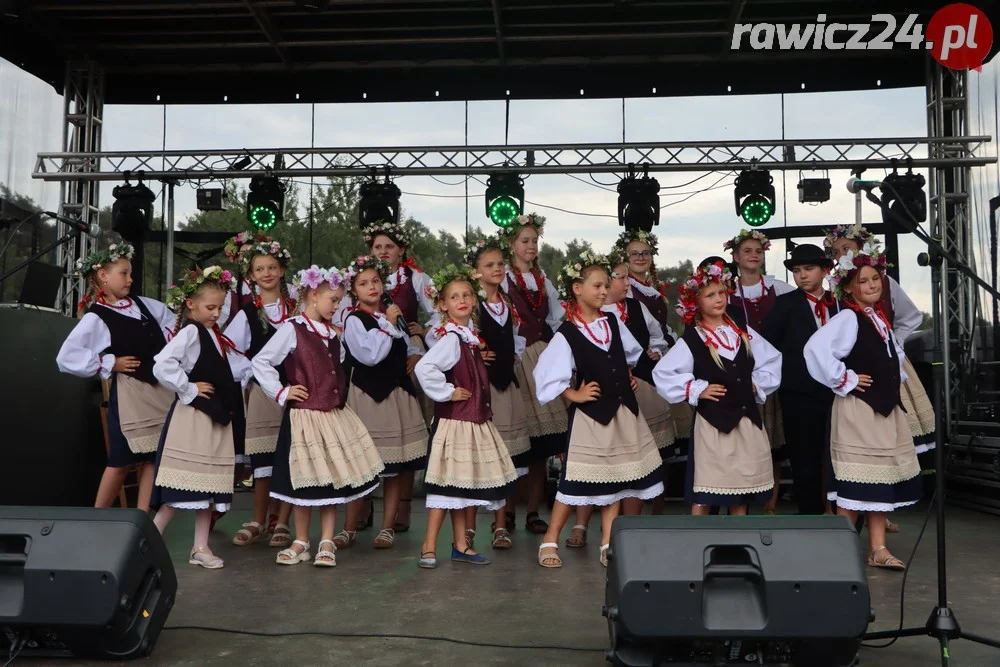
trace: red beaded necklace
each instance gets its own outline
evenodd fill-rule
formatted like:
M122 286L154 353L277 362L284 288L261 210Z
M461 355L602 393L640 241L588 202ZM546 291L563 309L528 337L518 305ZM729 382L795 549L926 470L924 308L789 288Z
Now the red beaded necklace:
M308 330L324 340L329 340L329 336L322 333L313 325L313 321L307 315L303 314L302 316L305 321L306 326L307 330ZM328 332L332 325L324 322L324 326L328 328Z
M499 310L494 309L492 303L488 301L484 301L485 305L490 311L492 313L498 317L503 318L505 314L507 309L505 300L501 296L499 303Z
M402 289L406 280L405 267L400 265L395 274L396 276L396 284L389 292L390 297L395 299Z
M290 306L287 300L283 297L279 298L278 305L279 303L280 311L279 317L277 320L271 319L264 307L261 296L257 296L255 302L255 306L258 310L262 311L269 322L274 325L277 325L285 321L288 317Z
M600 346L607 345L610 341L611 337L610 328L605 317L599 317L599 321L604 333L604 340L599 340L590 327L590 323L585 322L579 315L580 314L579 307L577 307L577 315L576 319L582 324L585 332L591 340Z
M132 307L133 303L132 299L128 297L124 300L127 302L123 305L119 305L110 303L105 299L105 294L103 290L99 290L96 301L110 308L121 310L126 310Z
M546 295L544 290L545 276L538 267L533 267L530 271L536 282L537 292L529 291L522 273L516 266L512 267L517 285L522 292L530 307L534 310L538 310L541 306Z

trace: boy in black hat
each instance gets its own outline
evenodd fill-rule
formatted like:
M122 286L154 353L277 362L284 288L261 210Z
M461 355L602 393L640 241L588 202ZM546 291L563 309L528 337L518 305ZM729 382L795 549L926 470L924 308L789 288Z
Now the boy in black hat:
M824 288L823 281L833 266L832 262L817 245L801 244L795 247L784 264L793 275L797 290L778 296L775 305L765 318L761 334L782 353L782 381L778 392L786 441L791 458L794 481L794 494L800 514L823 514L825 510L822 480L824 446L828 447L827 428L834 396L828 388L812 379L806 368L804 348L808 339L840 309L831 293Z

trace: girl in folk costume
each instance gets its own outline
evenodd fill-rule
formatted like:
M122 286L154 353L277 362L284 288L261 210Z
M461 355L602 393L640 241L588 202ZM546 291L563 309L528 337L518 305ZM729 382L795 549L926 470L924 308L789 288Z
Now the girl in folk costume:
M227 327L243 307L254 302L256 294L252 277L244 265L242 259L243 253L249 250L252 246L272 242L272 237L258 231L244 231L227 240L224 245L223 252L228 260L238 271L236 278L237 286L231 292L228 297L219 320L223 328Z
M620 325L617 317L606 317L601 310L607 296L611 270L607 258L586 251L577 259L573 259L560 271L560 285L567 316L533 371L539 400L544 404L562 397L571 403L567 459L560 477L550 525L539 548L538 561L544 567L562 567L558 552L559 534L574 507L595 505L601 507L601 537L600 560L606 566L611 527L623 501L641 508L641 501L663 494L661 459L653 436L640 409L635 393L638 385L630 370L645 352L626 327Z
M729 298L730 306L743 311L746 326L761 332L765 317L775 305L777 296L795 291L795 287L762 272L764 265L764 255L771 245L769 239L760 231L743 229L736 236L725 243L724 248L732 253L733 260L739 269L735 282L735 291ZM765 505L765 512L773 515L776 511L780 485L781 464L789 458L784 450L785 440L777 394L772 394L762 407L764 425L772 449L774 488L771 497Z
M519 334L525 338L526 346L521 363L515 370L527 416L530 445L529 453L519 458L519 465L528 464L528 502L525 526L528 531L535 534L544 534L549 526L537 514L545 493L547 459L564 451L567 426L567 413L564 401L553 401L544 406L538 399L532 371L562 320L563 312L557 291L537 262L539 241L543 230L544 219L534 214L519 217L513 225L498 233L508 261L506 279L502 286L510 301L519 321ZM507 526L515 526L515 508L511 506L505 510Z
M172 333L175 317L164 303L145 297L130 298L132 246L124 242L115 244L78 262L77 273L87 281L87 294L80 306L80 320L61 347L56 360L59 371L81 377L111 378L107 418L107 425L110 447L107 466L102 477L94 507L110 507L117 497L131 465L140 463L138 508L148 511L153 483L156 446L162 426L173 399L172 391L159 385L153 373L153 358L164 346Z
M451 555L453 561L480 565L489 564L489 559L475 551L467 541L466 507L483 507L493 511L502 509L508 496L512 495L517 474L503 439L492 422L490 381L483 355L485 343L475 331L475 320L480 300L480 288L473 270L450 265L433 277L433 293L436 297L443 324L435 332L436 343L416 365L416 374L427 395L436 401L424 487L427 493L428 525L418 565L422 568L434 568L437 564L437 539L446 514L450 509L454 539Z
M886 265L884 256L876 245L866 244L861 253L848 252L837 261L829 279L836 296L842 299L846 308L809 338L804 351L808 371L815 380L831 388L835 395L831 417L830 450L832 479L828 478L828 499L836 502L838 513L856 522L858 512L866 512L870 544L869 566L900 570L905 569L904 563L889 552L885 540L887 512L918 502L921 494L920 470L910 430L901 405L901 384L906 378L902 346L880 304Z
M728 297L733 291L731 274L723 262L702 265L680 286L678 310L687 326L682 337L657 364L652 373L659 394L671 402L683 400L696 407L684 500L692 504L692 515L707 515L712 506L727 506L730 515L746 515L749 502L765 502L774 487L770 447L758 405L779 387L781 378L781 354L750 326L745 332L726 314Z
M256 295L253 301L242 306L226 328L226 333L237 349L251 361L295 310L295 300L290 296L284 275L291 260L291 254L278 241L264 241L245 246L238 258L242 274L248 278ZM266 396L259 383L250 377L246 396L247 409L245 451L250 458L254 479L254 500L253 519L243 525L233 538L233 543L238 546L249 545L271 534L269 544L273 547L287 547L292 539L288 524L292 505L269 498L270 482L278 434L284 411L278 403ZM284 372L279 366L279 375Z
M360 256L353 261L345 272L347 289L356 305L344 320L343 340L350 360L351 374L347 403L367 427L385 467L381 475L385 483L382 528L374 542L375 548L390 548L394 540L397 510L404 487L403 474L423 469L426 463L427 428L410 374L422 351L415 348L410 337L395 324L402 315L399 305L392 304L383 315L379 310L383 293L383 281L390 269L386 263L376 257ZM334 540L339 549L355 545L358 516L367 500L358 500L348 507L345 529Z
M156 480L151 503L158 508L154 521L162 534L179 509L195 510L195 533L188 563L210 569L223 568L223 561L212 553L208 546L213 511L228 511L232 498L235 457L235 421L243 409L241 390L232 380L246 375L247 360L220 331L216 323L234 282L231 273L217 266L191 272L169 290L169 302L178 312L175 336L156 356L153 372L162 385L175 393L176 397L160 436L156 459ZM189 323L181 328L185 316Z
M334 536L337 505L347 503L371 493L378 485L378 475L384 467L372 440L360 419L346 404L347 380L342 366L344 351L331 320L344 294L343 280L339 270L313 266L298 273L293 283L299 297L300 314L286 321L255 356L252 363L255 378L267 395L286 408L280 429L271 481L271 496L294 506L296 538L290 547L279 552L276 562L282 565L293 565L310 559L309 527L312 506L320 507L321 537L313 565L331 567L336 565ZM283 363L285 378L277 370Z

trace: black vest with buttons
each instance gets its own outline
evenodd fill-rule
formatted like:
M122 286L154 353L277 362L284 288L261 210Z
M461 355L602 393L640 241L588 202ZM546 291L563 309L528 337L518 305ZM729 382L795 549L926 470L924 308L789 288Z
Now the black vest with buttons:
M644 318L641 303L633 298L625 298L627 320L626 325L643 350L633 371L635 376L653 385L652 372L656 362L647 355L650 343L650 333Z
M478 333L486 343L488 349L496 354L495 358L487 367L489 379L492 386L501 391L505 391L511 384L517 385L514 368L515 363L514 346L513 319L511 309L507 307L508 316L504 326L499 325L488 311L488 307L485 302L480 304L480 309L478 321L479 327Z
M215 422L222 425L228 425L240 409L241 398L238 387L234 382L231 369L226 358L220 354L213 340L213 334L201 324L191 322L187 326L197 326L200 346L200 355L188 376L190 383L205 382L211 384L214 390L210 398L198 396L189 405L206 414Z
M137 319L123 314L113 308L94 304L87 310L100 318L108 328L112 344L101 354L112 354L116 357L135 356L141 364L129 375L135 379L156 386L158 382L153 374L154 357L167 344L163 330L139 297L132 300L140 311L141 318Z
M368 366L359 362L353 357L349 345L347 349L347 365L350 370L351 383L379 403L387 399L397 387L401 387L408 393L415 396L415 389L410 378L406 373L407 349L406 338L394 338L389 354L380 362L374 366ZM377 319L367 312L357 309L349 314L348 318L355 317L359 319L367 331L380 328Z
M854 391L851 393L868 405L878 414L888 417L896 406L901 406L900 398L901 382L900 365L892 337L888 342L884 341L873 323L866 314L854 311L858 321L858 333L856 342L850 353L843 360L847 368L858 374L866 374L872 377L872 386L863 392Z
M759 429L764 427L755 399L752 376L754 362L742 341L736 357L731 361L719 355L722 368L715 362L709 349L696 330L695 325L686 326L682 339L686 342L694 361L693 375L697 379L724 386L727 391L718 401L706 400L699 400L696 410L710 424L722 433L730 433L744 417L748 417Z
M629 370L622 343L617 319L612 315L608 315L606 319L610 331L611 339L608 351L604 351L587 338L572 322L566 321L558 329L570 345L576 368L576 389L590 382L597 382L601 389L600 398L596 401L572 404L572 409L578 409L602 425L608 425L614 418L620 406L624 406L638 416L638 405L631 383Z

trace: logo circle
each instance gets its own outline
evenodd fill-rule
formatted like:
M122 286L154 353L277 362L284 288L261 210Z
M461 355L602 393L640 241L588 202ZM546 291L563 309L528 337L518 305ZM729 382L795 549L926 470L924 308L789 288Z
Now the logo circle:
M926 41L934 59L943 66L954 70L980 69L992 45L993 39L993 29L987 16L979 8L963 3L952 3L938 10L931 18L927 26Z

